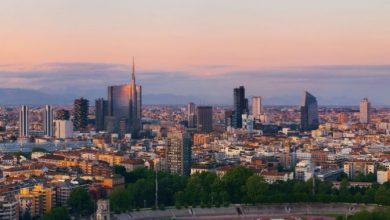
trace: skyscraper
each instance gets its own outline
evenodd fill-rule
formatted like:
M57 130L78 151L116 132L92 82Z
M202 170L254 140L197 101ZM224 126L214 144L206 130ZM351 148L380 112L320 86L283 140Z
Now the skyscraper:
M73 122L74 126L74 130L78 131L86 129L88 124L89 103L90 102L82 97L81 97L81 98L74 100L74 120Z
M53 135L53 110L51 105L46 105L45 107L44 114L44 118L43 116L44 122L43 121L44 126L44 132L45 136L50 137L54 136Z
M191 137L188 133L184 133L178 130L168 132L167 145L167 163L168 169L170 173L182 175L186 176L190 175L191 169L191 148L192 144Z
M130 84L119 85L115 86L108 86L108 111L109 119L113 121L110 122L112 128L112 132L119 133L123 135L127 133L131 133L132 135L136 136L141 128L142 108L142 88L140 85L136 85L135 78L135 72L134 59L132 71L131 80Z
M191 103L188 103L187 108L187 114L188 128L195 128L196 126L196 113L195 104L193 102L189 102Z
M108 114L108 101L103 99L104 98L100 98L95 100L95 122L96 132L105 130L105 118Z
M130 87L130 112L129 125L130 133L134 135L137 135L140 128L140 122L141 118L138 118L139 114L138 103L142 101L138 97L137 92L140 92L141 88L140 86L138 90L137 87L135 79L135 67L134 58L133 56L132 75Z
M56 111L56 115L55 119L58 120L69 120L70 118L70 114L68 110L64 109L60 109Z
M213 128L212 125L213 113L212 106L198 106L197 109L197 127L199 132L208 133L212 132Z
M140 85L136 85L137 103L137 123L138 125L137 126L139 130L142 126L141 122L142 118L142 86Z
M368 102L368 98L364 98L360 103L360 123L365 124L369 124L370 122L370 111L371 105L369 101Z
M301 131L309 131L317 129L319 125L318 106L316 98L311 94L309 92L305 91L302 100L300 108L301 116Z
M28 107L26 105L22 105L21 108L19 116L19 136L22 137L28 137L29 133L29 121Z
M255 119L260 119L261 114L263 114L262 103L262 98L259 96L253 96L252 99L252 114Z
M234 88L234 110L232 120L232 126L235 128L242 128L242 114L247 113L248 111L248 101L245 97L245 90L244 86L241 86L237 88Z

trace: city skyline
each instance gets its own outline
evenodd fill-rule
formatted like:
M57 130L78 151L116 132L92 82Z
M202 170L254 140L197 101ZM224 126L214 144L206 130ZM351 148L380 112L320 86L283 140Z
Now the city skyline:
M231 88L241 85L245 85L249 97L262 95L265 105L298 105L302 91L308 90L318 94L319 105L358 105L362 97L369 97L374 105L390 105L390 99L387 95L390 66L383 66L337 66L307 67L287 69L274 69L259 71L229 73L217 76L197 76L189 74L175 72L167 73L139 71L138 81L144 86L146 92L143 96L145 104L185 104L189 101L193 101L199 104L230 104L232 100L230 94ZM5 95L4 99L0 100L0 104L35 104L39 105L48 104L70 104L72 100L81 95L91 100L105 96L106 92L105 87L109 85L121 84L131 69L131 64L125 65L103 64L83 64L53 64L39 67L33 71L25 70L4 72L0 70L0 93ZM341 76L336 72L342 72ZM272 85L278 85L277 89Z
M295 2L244 1L238 5L233 1L200 2L196 1L174 1L149 3L120 1L109 3L102 1L61 1L55 2L44 0L40 4L22 3L7 0L2 2L0 24L3 28L0 36L3 46L0 52L0 93L9 92L6 88L36 90L56 97L51 99L68 103L81 94L91 100L104 96L104 87L120 83L127 74L132 56L136 56L141 70L138 79L145 89L145 103L176 104L171 101L181 99L180 104L193 100L201 104L231 104L230 89L239 85L246 85L249 96L264 96L264 104L297 104L302 90L309 90L317 94L320 104L338 105L358 103L362 97L369 97L374 105L390 105L390 97L386 96L389 80L390 64L388 60L390 48L389 40L390 31L388 27L390 3L383 1L328 1L319 3L306 0ZM10 94L9 100L21 98ZM2 104L13 104L2 100Z
M390 59L390 1L382 0L275 1L257 0L169 0L161 1L51 0L25 1L3 0L0 9L0 147L0 220L54 220L89 219L93 220L162 219L330 219L335 220L390 219Z

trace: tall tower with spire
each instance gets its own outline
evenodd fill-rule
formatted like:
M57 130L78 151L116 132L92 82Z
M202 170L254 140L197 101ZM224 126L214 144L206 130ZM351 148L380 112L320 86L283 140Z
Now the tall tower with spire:
M138 99L139 99L137 90L137 86L135 80L135 63L134 58L133 56L132 73L130 87L130 101L129 105L130 115L130 132L133 134L139 133L138 132L140 128L140 121L141 119L138 114L138 105L141 103L138 103Z
M136 84L135 77L135 67L134 56L133 58L131 80L130 82L122 85L110 86L108 88L108 115L105 119L106 129L107 132L117 133L122 136L125 134L131 133L133 137L138 135L141 128L141 99L141 86Z

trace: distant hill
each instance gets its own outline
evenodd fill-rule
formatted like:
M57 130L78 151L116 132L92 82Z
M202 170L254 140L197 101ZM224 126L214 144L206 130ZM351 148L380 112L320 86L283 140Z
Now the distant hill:
M143 103L146 104L170 104L174 105L183 104L187 104L188 102L201 103L201 101L199 98L191 96L185 96L169 94L146 94L144 95L143 96Z
M94 100L98 97L102 97L92 92L85 92L85 94L62 94L46 93L42 91L29 89L7 88L0 88L0 105L18 105L25 104L30 105L59 104L57 105L66 104L72 104L74 99L78 97L83 96L90 100L90 105L94 106ZM162 104L165 105L171 105L186 104L191 101L198 105L219 104L223 104L232 105L232 99L226 98L217 99L209 97L200 97L164 93L160 94L143 94L143 104L154 105ZM297 96L275 96L273 97L264 97L264 105L299 105L301 97ZM341 96L330 98L317 97L320 105L358 105L359 101L360 100L346 97ZM251 95L246 96L250 99ZM381 103L375 103L379 105Z
M55 95L47 94L37 90L23 89L5 88L1 88L0 91L0 104L3 105L17 105L22 104L33 105L56 104L62 104L71 103L71 97L67 97L62 95Z
M0 105L19 105L23 104L30 105L58 104L72 104L73 100L82 95L60 94L50 94L37 90L26 89L4 88L0 88ZM184 96L169 94L143 94L143 104L185 104L191 101L198 103L200 102L200 99L195 97L189 96ZM93 99L97 98L90 94L83 96L90 99L91 105L94 105Z

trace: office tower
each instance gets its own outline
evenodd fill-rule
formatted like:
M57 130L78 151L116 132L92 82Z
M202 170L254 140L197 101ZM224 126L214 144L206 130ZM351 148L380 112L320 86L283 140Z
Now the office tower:
M26 105L22 105L19 116L19 136L22 137L28 137L29 133L29 118L28 109Z
M234 88L234 110L232 120L232 126L235 128L242 128L242 114L243 114L247 113L248 109L248 101L245 97L245 90L244 86L240 86L239 88Z
M167 163L168 171L173 174L177 174L186 176L190 175L191 169L191 148L192 144L191 137L188 133L184 133L178 130L168 132L167 145Z
M142 127L141 121L142 119L142 86L140 85L136 85L137 102L137 121L136 119L138 126L137 124L137 129L143 128Z
M255 119L260 119L260 117L263 113L262 104L262 98L259 96L253 96L252 99L252 114Z
M128 84L113 86L108 86L108 118L110 127L109 131L121 134L122 136L127 133L131 133L132 135L136 136L141 128L142 108L142 88L140 85L136 85L135 78L135 74L134 59L132 71L131 82Z
M300 108L301 116L301 131L309 131L317 129L319 126L318 106L316 98L311 94L309 92L305 91L302 100Z
M199 132L208 133L212 132L213 128L212 125L213 113L212 106L198 106L197 109L197 127Z
M69 120L54 120L53 125L54 123L54 137L58 139L62 139L71 138L73 135L73 125L71 121Z
M60 109L56 111L56 115L55 118L57 120L70 120L70 112L68 110L64 109Z
M370 122L370 111L371 105L367 98L364 98L360 103L360 123L365 124L369 124Z
M74 103L74 122L73 120L74 125L74 129L78 131L82 130L86 130L88 123L89 103L90 102L82 97L80 98L75 100Z
M100 98L95 100L95 122L96 132L105 130L105 118L108 114L108 101L103 99L104 98Z
M141 118L139 118L140 114L140 108L138 108L138 104L141 103L141 97L138 97L137 92L141 92L141 86L137 86L136 83L135 78L135 71L134 56L133 58L132 75L130 87L130 104L129 109L130 107L130 112L129 125L130 125L129 129L131 134L136 135L137 135L140 129L141 121L140 123Z
M196 113L195 104L192 102L191 102L187 104L187 114L188 128L195 128L196 126Z
M54 136L53 135L53 110L51 105L47 105L45 106L44 115L44 132L45 136L50 137Z

